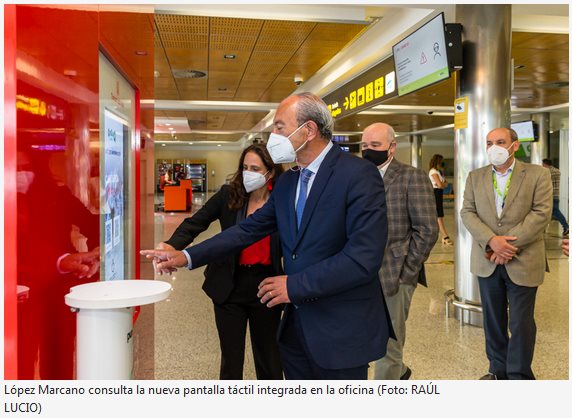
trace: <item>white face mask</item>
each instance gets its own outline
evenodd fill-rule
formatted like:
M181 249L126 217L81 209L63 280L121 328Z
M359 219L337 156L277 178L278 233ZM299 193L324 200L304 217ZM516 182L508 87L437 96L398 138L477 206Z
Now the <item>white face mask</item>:
M20 193L25 194L29 191L28 190L34 179L34 172L30 171L19 171L15 174L17 174L17 192Z
M495 166L499 166L504 164L509 159L511 155L508 150L512 147L514 142L508 149L497 145L493 145L487 149L487 155L490 163Z
M243 183L247 193L249 193L262 187L267 183L265 176L266 172L264 175L256 172L249 171L243 170Z
M296 153L306 145L307 139L298 149L294 150L293 146L289 138L293 135L307 123L307 122L301 125L287 137L279 134L271 133L266 146L269 153L272 159L275 164L286 163L293 163L296 159Z

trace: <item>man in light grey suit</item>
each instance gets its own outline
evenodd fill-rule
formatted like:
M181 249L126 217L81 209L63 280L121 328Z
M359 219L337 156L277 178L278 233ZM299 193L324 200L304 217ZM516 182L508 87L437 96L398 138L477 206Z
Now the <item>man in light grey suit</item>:
M483 312L486 352L489 363L489 373L480 380L513 379L535 379L531 367L535 343L536 331L534 311L537 288L543 281L546 266L544 230L551 218L552 206L552 184L549 170L540 166L519 162L513 156L519 146L517 134L512 129L498 128L492 130L486 137L487 154L491 164L471 172L467 178L461 217L464 224L473 237L471 256L471 272L478 276ZM510 305L510 317L506 312Z
M391 126L383 123L374 123L364 130L362 138L362 156L376 165L384 182L386 197L388 224L388 239L382 264L379 275L394 330L397 338L389 340L386 356L375 362L374 378L381 380L408 380L412 370L403 363L403 350L406 334L406 322L414 291L418 282L427 286L423 264L438 238L438 226L433 187L426 173L416 168L399 162L394 156L396 146L395 133Z

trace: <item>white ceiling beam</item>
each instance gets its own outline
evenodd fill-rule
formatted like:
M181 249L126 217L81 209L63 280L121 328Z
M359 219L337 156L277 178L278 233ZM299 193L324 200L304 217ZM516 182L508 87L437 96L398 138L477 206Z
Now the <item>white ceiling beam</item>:
M155 6L155 12L161 14L175 14L216 17L298 21L324 22L337 23L367 23L366 5L357 5L331 4L325 5L315 4L311 5L303 4L176 4L172 5L159 4Z
M196 111L231 111L244 112L269 111L277 108L278 103L260 102L225 101L178 100L177 100L141 100L142 107L152 107L156 110Z

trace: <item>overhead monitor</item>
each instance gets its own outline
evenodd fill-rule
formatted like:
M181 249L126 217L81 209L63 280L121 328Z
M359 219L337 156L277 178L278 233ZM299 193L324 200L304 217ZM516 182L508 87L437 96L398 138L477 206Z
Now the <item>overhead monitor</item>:
M450 77L449 66L447 56L447 49L445 41L445 33L444 14L441 13L404 39L392 47L393 51L397 84L398 95L402 96L438 82Z
M511 124L511 128L516 132L518 136L518 140L521 142L532 142L538 140L538 126L533 121L529 120L528 121L516 122Z

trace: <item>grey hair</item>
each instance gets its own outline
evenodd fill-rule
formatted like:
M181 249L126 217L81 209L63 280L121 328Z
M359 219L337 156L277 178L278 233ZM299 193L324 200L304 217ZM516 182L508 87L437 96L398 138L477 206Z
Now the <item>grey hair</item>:
M334 121L330 111L325 103L322 99L310 92L306 92L294 95L299 98L296 110L298 126L308 121L312 121L315 122L321 135L324 139L331 140L334 125Z

